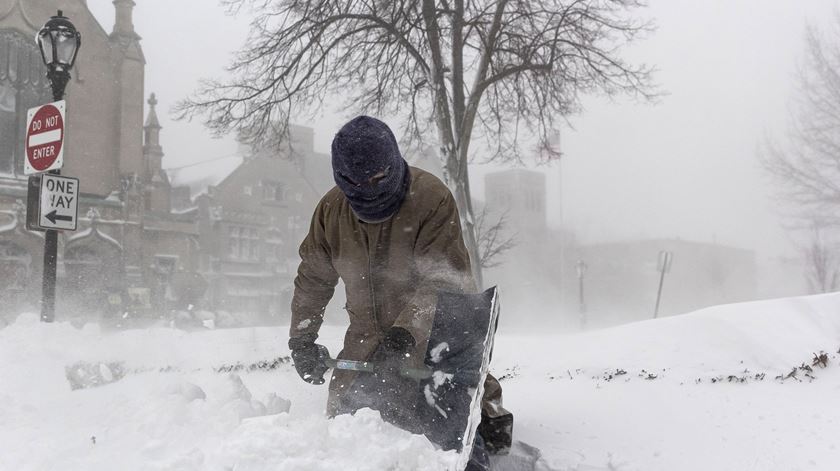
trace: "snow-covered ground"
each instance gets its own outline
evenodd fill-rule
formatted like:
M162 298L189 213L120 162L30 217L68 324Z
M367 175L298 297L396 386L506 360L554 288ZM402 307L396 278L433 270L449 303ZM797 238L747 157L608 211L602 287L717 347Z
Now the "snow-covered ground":
M835 470L840 462L840 359L840 294L716 307L687 315L579 334L498 334L493 366L504 387L506 406L515 413L515 437L542 449L541 470ZM192 332L161 328L104 333L91 324L80 330L64 323L42 325L33 314L22 314L14 324L0 330L0 470L443 470L452 460L452 454L438 452L426 439L394 429L369 411L329 421L322 416L327 389L302 383L288 363L269 371L215 372L219 366L287 356L285 328L253 328ZM64 368L80 361L122 361L130 372L121 380L98 388L71 390ZM335 353L340 345L341 329L326 327L321 339ZM827 367L812 364L821 351L826 353Z

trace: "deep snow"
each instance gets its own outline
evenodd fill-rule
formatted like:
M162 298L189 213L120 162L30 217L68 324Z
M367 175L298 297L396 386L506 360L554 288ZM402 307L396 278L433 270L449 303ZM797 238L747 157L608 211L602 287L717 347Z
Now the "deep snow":
M515 437L543 449L541 469L694 470L833 470L840 461L840 408L836 407L840 391L840 294L715 307L691 314L579 334L498 334L492 368L502 379L507 407L515 413ZM425 438L411 435L383 423L373 411L327 421L323 416L327 388L304 384L287 363L272 371L216 373L212 367L239 362L246 363L287 355L286 328L250 328L194 332L163 328L103 333L93 324L78 330L66 323L40 324L34 314L23 314L0 334L0 470L328 470L445 470L454 454L437 452ZM79 361L122 361L132 373L111 385L73 391L65 377L65 367ZM321 339L333 351L338 351L342 329L326 326ZM828 367L812 366L813 355L826 351ZM502 316L516 316L502 307Z

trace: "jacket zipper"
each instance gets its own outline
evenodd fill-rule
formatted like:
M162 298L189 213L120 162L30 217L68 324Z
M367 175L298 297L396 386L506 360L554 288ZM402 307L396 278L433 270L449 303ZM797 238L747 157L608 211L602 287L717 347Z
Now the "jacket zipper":
M376 332L381 335L382 333L382 329L379 320L377 311L373 273L373 259L375 251L375 244L372 244L372 239L370 231L370 227L366 227L367 242L368 248L368 279L370 299L373 318Z

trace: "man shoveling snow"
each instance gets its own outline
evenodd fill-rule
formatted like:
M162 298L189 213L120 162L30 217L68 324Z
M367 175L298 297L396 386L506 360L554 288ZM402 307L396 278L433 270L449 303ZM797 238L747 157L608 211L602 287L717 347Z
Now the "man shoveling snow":
M332 142L332 163L336 187L329 191L315 208L309 232L300 248L301 262L295 282L289 345L298 374L308 383L323 384L328 354L325 348L315 343L325 310L340 277L345 285L350 324L338 359L373 363L373 373L335 369L331 380L327 411L330 416L354 412L364 406L379 410L385 420L410 429L415 415L427 413L428 403L416 400L424 387L414 378L405 378L404 371L423 371L439 293L469 293L475 291L469 256L462 237L458 211L453 196L440 180L423 170L409 166L401 155L394 135L385 123L362 115L344 125ZM483 389L481 434L476 439L468 469L486 469L487 452L509 446L512 415L501 406L501 386L488 374ZM430 386L441 387L440 377Z

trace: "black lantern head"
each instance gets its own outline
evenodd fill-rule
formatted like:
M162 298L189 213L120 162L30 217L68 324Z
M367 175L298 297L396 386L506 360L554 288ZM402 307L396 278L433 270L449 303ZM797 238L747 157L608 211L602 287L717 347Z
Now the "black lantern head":
M64 17L60 9L56 16L51 17L36 35L36 40L41 52L43 60L50 70L61 71L69 71L74 65L81 42L81 35L67 17Z

